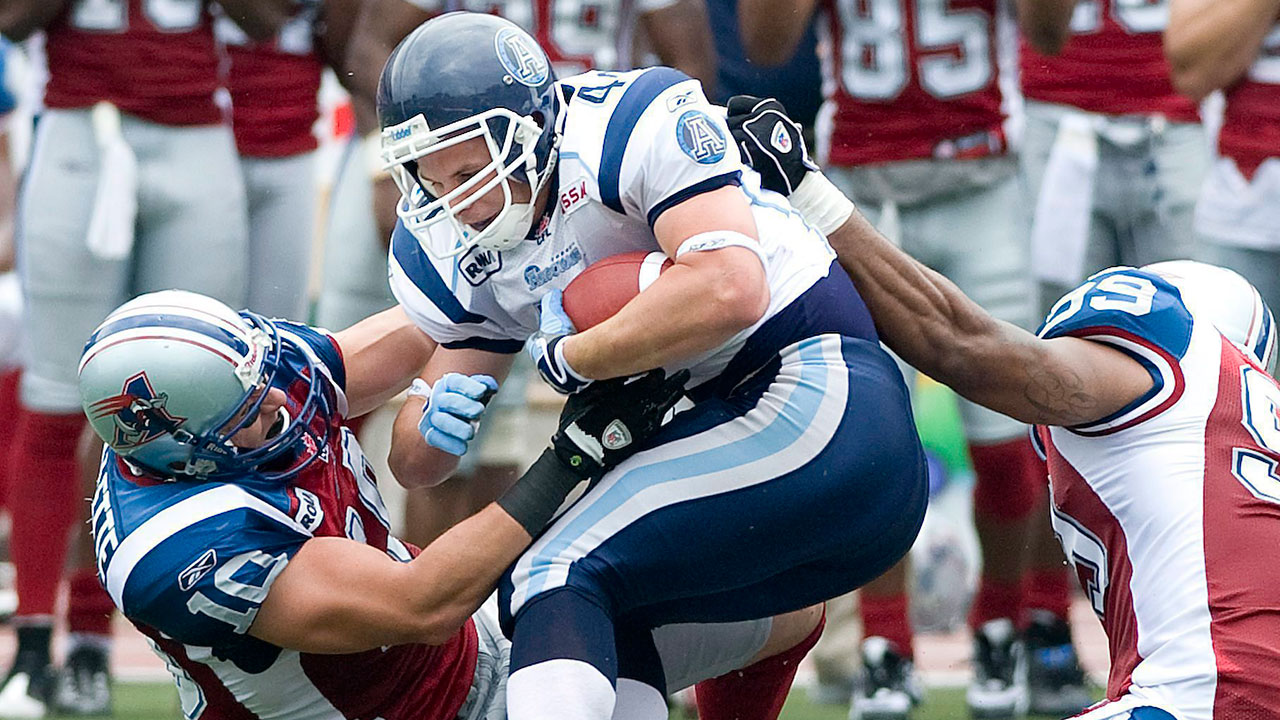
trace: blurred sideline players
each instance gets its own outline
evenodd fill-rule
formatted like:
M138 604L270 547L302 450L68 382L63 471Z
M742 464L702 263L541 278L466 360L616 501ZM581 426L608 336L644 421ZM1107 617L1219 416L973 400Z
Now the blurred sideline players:
M1163 260L1194 256L1196 245L1192 218L1196 197L1208 166L1208 147L1195 102L1175 92L1162 48L1162 35L1170 11L1166 0L1134 3L1123 0L1080 0L1076 2L1017 0L1024 35L1020 51L1020 79L1026 102L1026 127L1021 155L1023 175L1031 191L1033 266L1041 285L1042 312L1092 272L1115 265L1139 266Z
M955 13L934 2L872 2L793 0L779 13L777 2L743 0L743 25L748 51L767 61L786 58L817 7L825 10L827 98L818 119L818 154L833 182L856 201L873 224L886 229L896 223L904 250L947 276L993 315L1024 328L1032 326L1036 310L1022 211L1024 200L1016 163L1005 136L1000 78L1002 6L994 0L970 4ZM962 399L961 412L975 472L974 516L982 553L982 575L969 619L974 635L974 679L966 695L971 712L978 717L1013 717L1027 710L1028 690L1023 683L1018 633L1025 607L1050 609L1050 622L1065 625L1070 583L1059 561L1053 571L1029 577L1027 543L1044 497L1044 470L1027 437L1027 426ZM864 633L862 682L853 695L851 716L906 717L921 695L914 671L905 561L859 592ZM1062 714L1078 711L1090 701L1067 636L1061 642L1071 659L1071 676L1058 678L1035 699L1041 711ZM961 42L965 51L957 57L950 48Z
M21 291L14 267L14 232L17 184L11 142L10 123L14 121L17 99L14 89L15 79L10 57L18 51L0 36L0 508L5 507L10 483L10 452L18 409L17 387L20 376L21 328ZM5 601L2 611L7 617L14 609L11 599L17 597L10 586L2 590Z
M22 194L18 233L25 306L26 357L20 388L21 408L13 438L9 507L13 521L11 547L19 593L17 656L0 692L0 717L40 717L53 697L49 656L52 615L67 552L67 538L82 507L75 451L85 425L76 390L76 365L85 336L106 312L139 291L181 286L199 290L236 304L245 302L248 249L244 197L232 135L215 103L219 61L207 5L199 0L177 0L167 3L13 0L0 9L0 32L14 40L45 30L49 79ZM92 570L83 569L71 577L68 620L72 636L56 699L67 712L102 713L110 706L107 667L111 607ZM285 1L219 0L224 10L259 38L273 34L284 18Z
M1235 269L1252 282L1272 307L1280 306L1280 23L1280 3L1275 0L1171 0L1169 27L1165 35L1165 47L1179 91L1197 101L1216 90L1225 91L1225 118L1218 137L1218 155L1201 190L1195 213L1195 227L1202 241L1201 254L1208 261Z
M249 232L248 305L269 316L303 321L309 312L307 287L316 221L316 138L312 128L319 116L318 99L323 67L341 68L346 37L360 0L295 0L288 20L274 37L256 43L230 18L220 13L214 30L228 58L226 82L231 97L232 125L246 192Z

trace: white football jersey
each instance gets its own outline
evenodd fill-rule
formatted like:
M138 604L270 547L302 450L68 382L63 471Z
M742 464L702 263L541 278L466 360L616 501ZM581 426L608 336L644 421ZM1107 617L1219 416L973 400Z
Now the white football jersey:
M652 68L622 73L590 72L562 81L569 99L561 114L562 135L554 209L538 237L504 253L476 248L453 259L439 259L424 250L412 233L399 224L393 236L390 263L391 288L402 305L422 330L446 347L469 347L513 354L538 328L538 301L550 288L562 289L590 263L624 252L660 250L651 226L662 211L694 195L725 186L739 186L750 201L772 298L761 320L716 349L683 365L692 371L691 387L711 378L721 371L754 330L827 274L836 256L822 235L810 228L782 196L759 188L759 176L743 164L726 125L723 109L709 104L698 82L670 68ZM455 245L452 227L440 222L422 232L446 234L432 239L434 248Z
M1078 336L1117 347L1146 366L1154 381L1151 391L1114 415L1087 426L1036 428L1049 462L1054 529L1110 639L1111 665L1107 696L1117 711L1144 705L1159 706L1181 720L1280 717L1280 577L1270 556L1280 541L1280 386L1204 319L1191 315L1174 287L1158 275L1125 267L1101 272L1058 302L1039 333L1044 337Z

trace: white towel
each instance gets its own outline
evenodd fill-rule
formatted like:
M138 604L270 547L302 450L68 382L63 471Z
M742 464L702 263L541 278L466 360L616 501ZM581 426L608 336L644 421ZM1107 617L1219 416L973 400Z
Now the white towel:
M101 101L92 108L92 123L99 156L99 175L86 242L91 253L104 260L120 260L129 256L133 247L137 209L138 170L136 156L122 135L120 112L113 104Z
M1072 286L1083 280L1086 249L1093 206L1094 180L1098 163L1097 138L1091 117L1081 114L1066 114L1060 120L1056 137L1045 170L1036 204L1031 236L1033 272L1038 279Z

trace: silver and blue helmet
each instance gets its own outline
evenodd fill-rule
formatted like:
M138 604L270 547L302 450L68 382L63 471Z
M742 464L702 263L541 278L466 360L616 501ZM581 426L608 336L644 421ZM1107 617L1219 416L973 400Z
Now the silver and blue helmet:
M438 257L451 257L476 246L498 250L509 250L528 236L537 212L536 202L518 203L512 199L511 179L530 185L534 200L552 175L558 155L557 114L561 103L555 73L544 51L528 33L508 20L482 13L454 12L428 20L401 41L390 56L382 72L377 93L377 109L382 130L381 153L384 168L392 174L402 193L397 215L428 252ZM418 161L424 156L475 138L485 138L491 162L458 188L441 194L418 178ZM504 195L504 207L482 230L465 225L455 215L495 188Z
M240 479L250 474L279 481L296 474L319 455L327 440L334 401L311 357L283 336L273 322L249 312L239 313L213 298L185 291L171 290L144 294L115 309L97 328L86 343L79 365L79 388L84 410L93 429L111 449L135 467L165 478L216 480ZM251 449L236 448L230 441L235 434L255 421L268 388L277 387L305 400L285 406L277 428L265 444Z

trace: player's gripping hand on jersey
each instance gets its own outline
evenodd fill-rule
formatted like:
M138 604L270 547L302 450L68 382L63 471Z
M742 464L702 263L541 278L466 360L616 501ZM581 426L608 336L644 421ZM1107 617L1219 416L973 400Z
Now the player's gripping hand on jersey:
M562 306L562 292L558 289L553 289L542 297L540 305L540 330L527 340L526 349L543 379L559 393L568 394L578 392L593 382L576 372L564 357L563 341L577 330Z
M420 379L415 380L409 392L427 399L417 426L427 444L451 454L460 457L466 453L470 442L476 434L479 422L488 402L498 389L498 383L493 377L481 374L468 376L458 373L445 373L433 386Z
M668 377L661 368L637 376L597 382L590 389L570 396L562 411L557 432L552 437L550 447L520 480L498 500L498 504L535 536L549 521L571 491L583 481L596 482L610 469L644 447L660 428L668 412L682 396L690 371L683 370Z
M790 203L801 212L809 223L825 235L830 235L853 214L854 206L821 172L809 155L799 125L786 116L784 107L777 100L746 95L731 97L727 104L727 121L732 135L739 146L747 163L760 174L762 187L789 197Z

